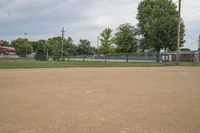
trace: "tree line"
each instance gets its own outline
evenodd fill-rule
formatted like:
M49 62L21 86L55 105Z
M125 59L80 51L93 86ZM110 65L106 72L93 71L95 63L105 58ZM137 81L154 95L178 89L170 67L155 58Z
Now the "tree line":
M30 54L33 53L35 53L35 57L33 57L37 60L45 61L46 59L47 61L50 56L53 60L61 60L61 44L63 44L63 56L65 57L79 55L88 55L95 54L97 51L97 49L91 45L90 41L89 41L85 39L80 39L79 43L76 45L73 41L71 37L65 38L62 39L61 37L57 36L58 37L53 37L46 40L30 41L27 39L21 38L11 41L10 45L9 42L7 42L2 44L6 44L6 46L14 47L16 50L16 54L21 57L25 57Z
M86 39L81 39L78 44L75 44L71 37L66 38L56 37L49 38L48 40L30 41L27 39L17 38L19 39L13 40L10 44L4 40L4 44L14 47L16 50L16 54L24 58L28 54L35 53L35 60L48 60L49 56L56 60L61 60L61 44L63 44L63 53L64 57L67 57L75 55L87 55L101 53L105 55L105 56L110 53L126 53L124 54L139 52L149 51L153 51L157 52L157 61L159 61L160 50L169 51L175 51L177 43L178 21L178 13L176 4L171 1L173 0L144 0L139 3L137 17L138 23L135 27L132 24L128 23L123 24L116 28L116 33L113 33L113 30L110 28L105 28L100 34L100 47L96 48L92 46L90 41ZM181 25L181 47L184 43L185 29L183 19Z
M115 47L117 52L129 53L139 51L143 52L147 50L148 51L153 51L157 52L157 63L160 59L159 56L161 50L167 51L175 51L177 47L178 20L178 13L176 4L171 1L173 0L144 0L139 3L137 17L138 23L136 28L129 24L123 24L117 28L117 32L113 38L112 35L112 30L109 28L105 29L101 34L101 44L100 50L101 48L104 54L108 53L112 51L113 43ZM182 48L185 42L184 38L185 34L185 27L182 19L181 24L180 43Z

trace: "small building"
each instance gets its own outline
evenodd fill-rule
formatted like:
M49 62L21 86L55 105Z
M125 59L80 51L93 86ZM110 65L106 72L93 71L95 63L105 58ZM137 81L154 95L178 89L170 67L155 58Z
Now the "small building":
M16 55L15 50L15 48L3 46L3 44L4 43L0 42L0 55Z
M200 62L200 52L196 50L197 51L180 51L180 59L179 57L180 61L181 62ZM171 53L167 53L168 59L167 57L168 61L172 62L176 62L176 52L169 52Z

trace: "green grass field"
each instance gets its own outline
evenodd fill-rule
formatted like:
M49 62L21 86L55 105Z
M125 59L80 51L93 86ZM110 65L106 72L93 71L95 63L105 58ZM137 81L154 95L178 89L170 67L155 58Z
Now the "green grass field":
M176 63L165 63L147 62L132 62L128 63L124 62L106 62L108 63L102 62L96 62L98 61L93 62L85 61L86 62L80 61L71 61L59 62L51 61L45 62L29 60L0 60L0 69L18 68L63 68L80 67L157 67L172 66L176 66ZM200 68L200 63L195 64L190 62L185 62L187 63L180 63L180 66L199 66Z

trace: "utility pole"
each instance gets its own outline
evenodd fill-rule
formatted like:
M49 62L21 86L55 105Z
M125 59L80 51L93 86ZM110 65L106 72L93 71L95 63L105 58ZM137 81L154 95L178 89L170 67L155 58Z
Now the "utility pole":
M179 0L178 14L178 27L177 32L178 30L177 35L177 47L176 60L176 64L179 65L180 59L180 44L181 38L180 38L181 24L181 0Z
M25 57L27 57L27 43L26 46L26 50ZM27 33L26 32L24 33L26 40L27 38Z
M99 36L97 36L97 48L99 48Z
M97 54L99 54L99 39L100 39L98 35L97 37Z
M198 49L200 52L200 34L199 36L198 45L199 43Z
M65 32L64 28L62 28L61 33L61 60L64 61L63 52L63 41L65 33Z

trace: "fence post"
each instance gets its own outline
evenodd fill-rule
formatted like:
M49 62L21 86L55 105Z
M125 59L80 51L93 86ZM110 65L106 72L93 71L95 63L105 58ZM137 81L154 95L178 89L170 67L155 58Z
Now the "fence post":
M70 61L70 56L68 54L68 61Z
M128 57L128 53L126 53L126 60L127 64L129 62L128 59L129 61Z
M192 53L193 57L192 55L193 59L193 66L195 66L196 60L195 55L196 55L195 51L193 55Z
M85 61L85 59L84 55L82 55L83 61Z

